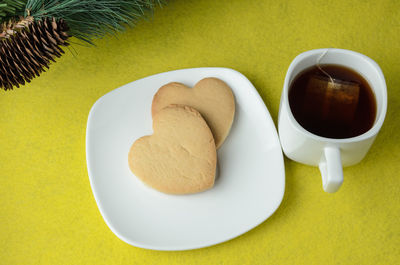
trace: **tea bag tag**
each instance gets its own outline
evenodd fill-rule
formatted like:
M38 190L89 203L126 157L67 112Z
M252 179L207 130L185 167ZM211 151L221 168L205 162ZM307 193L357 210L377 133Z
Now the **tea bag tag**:
M305 113L312 116L318 120L339 123L350 124L353 122L359 99L360 87L358 83L350 82L319 75L312 75L307 84L305 92L303 109Z

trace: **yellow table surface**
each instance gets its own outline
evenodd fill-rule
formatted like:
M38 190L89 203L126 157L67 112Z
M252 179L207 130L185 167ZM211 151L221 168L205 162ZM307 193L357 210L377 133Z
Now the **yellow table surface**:
M399 139L400 123L400 1L201 1L175 0L155 12L154 17L115 37L108 37L97 42L97 47L86 47L75 45L43 75L24 87L0 94L0 264L400 264L400 143ZM303 51L324 47L334 47L355 50L372 58L380 65L386 78L388 89L388 110L385 122L369 153L360 164L344 169L345 181L340 191L334 194L323 193L319 169L285 159L286 179L286 191L282 204L273 216L253 230L237 238L219 245L197 250L178 252L162 252L142 249L125 244L111 232L101 217L90 188L85 159L85 136L87 119L90 108L100 96L126 83L157 73L184 68L212 66L233 68L245 74L258 90L276 123L281 92L286 71L293 58Z

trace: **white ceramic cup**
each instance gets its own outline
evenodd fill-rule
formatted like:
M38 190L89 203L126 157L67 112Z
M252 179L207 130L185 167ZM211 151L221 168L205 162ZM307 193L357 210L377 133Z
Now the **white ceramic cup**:
M318 166L321 172L323 188L326 192L336 192L340 187L343 182L343 166L348 166L353 165L361 161L367 153L382 125L386 114L387 106L387 91L384 76L378 64L368 57L362 54L349 50L328 48L312 50L302 53L293 60L289 67L285 78L283 90L281 98L278 122L278 128L282 148L286 156L293 160L307 165ZM320 64L329 64L342 65L351 68L363 76L369 83L375 95L377 108L376 116L374 124L371 129L364 133L355 137L340 139L334 139L319 136L309 132L298 123L291 112L288 94L290 85L294 78L303 70L316 64L317 60L323 53L327 53L321 59Z

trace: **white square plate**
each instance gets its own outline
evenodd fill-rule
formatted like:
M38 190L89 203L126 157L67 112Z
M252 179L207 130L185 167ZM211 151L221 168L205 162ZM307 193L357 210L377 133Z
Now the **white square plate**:
M283 157L275 126L264 103L254 87L246 77L235 70L224 68L193 68L161 73L138 80L114 90L103 96L95 103L90 112L87 125L86 150L89 178L96 202L105 221L112 231L122 240L137 247L160 250L182 250L200 248L223 242L243 234L266 220L278 208L284 195L285 179ZM133 142L142 136L152 134L151 104L153 96L161 85L174 81L183 83L191 87L204 77L215 77L224 81L232 88L236 103L235 118L229 135L223 145L218 151L218 162L219 174L213 188L201 193L190 195L169 195L161 193L148 187L132 174L128 166L128 152Z

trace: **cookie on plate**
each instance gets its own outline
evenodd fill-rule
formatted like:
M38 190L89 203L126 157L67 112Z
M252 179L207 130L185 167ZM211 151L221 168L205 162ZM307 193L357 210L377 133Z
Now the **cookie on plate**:
M153 135L145 136L136 140L129 151L128 160L131 171L146 184L162 192L172 194L184 194L200 192L213 187L215 178L217 159L216 149L214 139L210 129L205 121L197 110L188 106L176 105L170 105L157 112L153 118Z
M209 126L213 134L217 149L221 146L229 133L234 118L235 108L235 103L233 94L231 89L226 83L219 79L211 77L200 80L192 89L183 84L175 82L167 84L161 87L155 95L152 104L152 113L153 117L161 110L165 107L171 104L177 104L186 105L194 108L199 111Z

